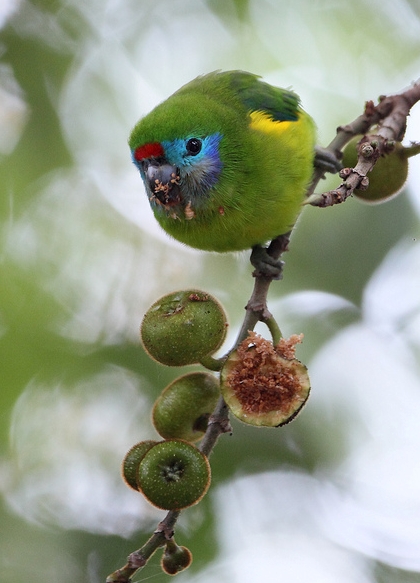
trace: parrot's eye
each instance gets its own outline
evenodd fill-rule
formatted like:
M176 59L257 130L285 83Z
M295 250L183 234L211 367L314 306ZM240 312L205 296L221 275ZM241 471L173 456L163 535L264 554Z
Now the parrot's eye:
M200 139L196 138L190 138L186 143L186 148L188 155L194 156L198 154L201 150L202 146L202 142Z

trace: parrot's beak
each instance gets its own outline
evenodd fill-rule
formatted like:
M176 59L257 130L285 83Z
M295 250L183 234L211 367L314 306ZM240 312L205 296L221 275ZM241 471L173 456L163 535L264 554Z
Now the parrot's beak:
M182 202L181 190L179 184L180 179L178 167L155 159L149 159L142 162L144 175L147 189L150 199L168 208L178 205Z

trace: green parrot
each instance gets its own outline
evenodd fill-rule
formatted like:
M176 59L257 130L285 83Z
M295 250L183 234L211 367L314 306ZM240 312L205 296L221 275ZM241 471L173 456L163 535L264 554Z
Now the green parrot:
M301 210L306 188L312 175L315 152L315 125L311 117L301 109L298 96L290 90L281 89L265 83L256 75L241 71L211 72L197 78L185 85L137 123L132 131L129 141L133 161L140 171L153 212L158 222L168 234L185 244L198 249L221 252L237 251L255 247L291 230Z

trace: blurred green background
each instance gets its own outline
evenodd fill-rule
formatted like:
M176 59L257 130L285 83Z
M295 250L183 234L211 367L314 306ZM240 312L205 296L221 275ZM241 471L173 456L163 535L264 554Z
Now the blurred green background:
M127 137L137 119L191 78L215 69L242 69L255 72L274 84L294 88L318 124L320 144L331 140L337 127L359 115L366 100L400 90L420 76L420 7L417 0L294 0L48 0L30 1L6 0L0 5L0 388L1 410L0 439L0 580L6 582L101 582L144 542L163 515L126 488L118 474L121 459L134 442L156 436L150 422L151 404L166 384L181 373L152 363L139 345L138 326L145 311L161 294L188 286L200 287L220 298L230 317L229 341L234 338L253 284L247 254L218 255L190 250L170 240L156 226L127 146ZM283 281L272 286L269 304L285 334L304 332L305 340L297 355L309 366L313 393L306 408L293 424L277 430L257 430L235 423L233 437L223 436L212 456L213 482L206 500L181 516L177 541L193 550L194 566L177 578L181 581L278 582L420 582L420 432L416 418L420 399L420 164L413 159L408 186L398 198L378 207L353 201L327 210L306 209L293 236ZM157 556L134 580L165 581ZM410 116L407 139L420 140L419 105Z

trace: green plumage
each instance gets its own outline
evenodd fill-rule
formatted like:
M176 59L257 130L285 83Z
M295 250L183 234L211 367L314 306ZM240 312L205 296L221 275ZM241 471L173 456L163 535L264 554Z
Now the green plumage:
M139 122L132 131L129 142L134 157L149 144L163 144L164 153L161 158L177 168L179 183L176 202L161 202L148 190L148 195L156 218L164 229L173 237L193 247L221 252L245 249L267 241L290 230L296 221L313 168L315 129L312 119L300 108L299 99L293 92L277 88L262 82L257 76L239 71L217 72L195 79L180 89ZM190 138L202 139L203 149L197 156L185 154L185 145ZM135 161L144 177L144 160ZM154 165L161 162L160 156L155 155ZM205 140L212 135L214 144Z

